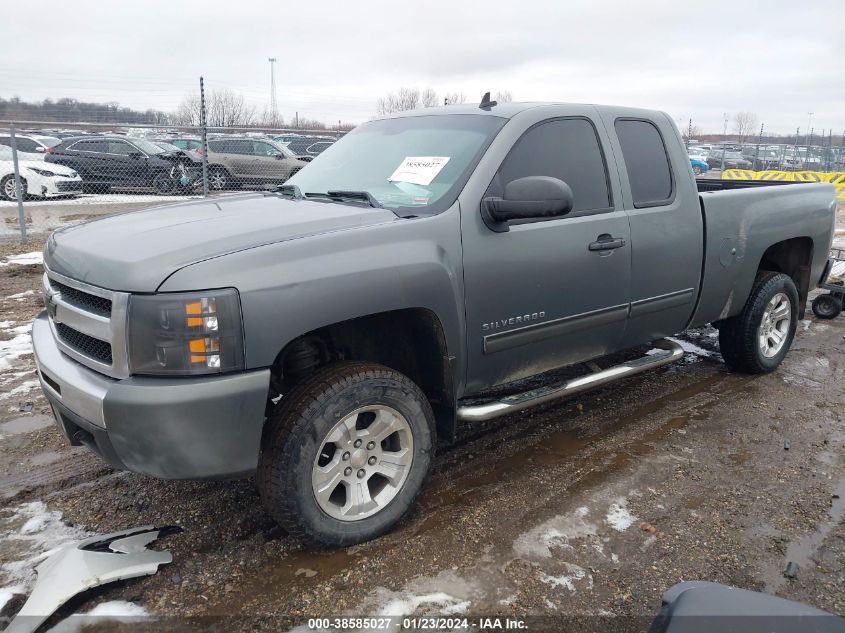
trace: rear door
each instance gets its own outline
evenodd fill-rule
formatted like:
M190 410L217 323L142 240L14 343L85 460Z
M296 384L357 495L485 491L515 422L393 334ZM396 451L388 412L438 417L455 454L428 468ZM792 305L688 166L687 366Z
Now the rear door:
M697 189L686 152L676 128L668 116L621 108L602 108L601 111L613 145L623 185L623 205L630 221L631 255L631 311L622 347L630 347L683 331L691 316L699 290L702 267L704 228Z
M276 182L280 184L285 180L288 169L281 153L278 148L269 143L262 141L253 141L253 154L254 158L253 163L254 168L253 176L262 180Z
M108 139L108 159L103 164L103 171L109 176L109 182L119 185L134 186L144 186L147 182L147 168L146 155L137 148L129 143L119 139Z
M504 131L492 152L506 151L481 197L501 196L507 182L527 176L552 176L569 184L574 194L574 209L566 216L510 225L508 232L496 232L483 223L477 199L471 207L461 209L468 358L467 393L474 393L492 386L616 351L622 339L629 307L630 253L628 219L618 200L618 182L604 151L606 136L592 109L586 117L583 108L561 107L529 113L527 121L508 123L509 134L521 134L513 143L504 144ZM563 116L535 120L546 112L559 113Z

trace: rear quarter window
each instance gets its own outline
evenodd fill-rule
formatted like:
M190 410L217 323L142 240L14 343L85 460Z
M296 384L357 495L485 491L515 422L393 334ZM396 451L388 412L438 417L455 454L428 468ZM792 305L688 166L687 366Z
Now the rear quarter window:
M636 119L616 119L615 128L622 151L631 189L634 207L639 208L669 204L674 197L674 182L668 156L662 136L655 125L648 121Z

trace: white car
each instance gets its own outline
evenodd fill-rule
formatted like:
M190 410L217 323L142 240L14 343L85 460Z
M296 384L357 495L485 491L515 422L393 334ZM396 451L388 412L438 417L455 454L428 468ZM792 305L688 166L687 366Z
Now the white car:
M39 154L33 154L18 152L18 161L22 188L24 197L29 196L48 198L81 194L83 182L78 173L70 168L55 164L44 162ZM11 147L0 145L0 199L7 200L16 200L16 188Z
M16 147L19 152L32 153L39 153L43 154L49 148L59 144L61 140L60 138L43 135L16 135ZM11 146L11 135L4 133L0 133L0 145Z

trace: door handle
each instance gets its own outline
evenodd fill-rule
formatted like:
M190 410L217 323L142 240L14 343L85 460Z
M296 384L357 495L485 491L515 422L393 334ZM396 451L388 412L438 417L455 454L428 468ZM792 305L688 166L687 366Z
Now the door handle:
M608 234L604 234L599 236L597 240L589 244L588 247L589 251L606 251L624 247L626 243L624 239L620 238L614 238Z

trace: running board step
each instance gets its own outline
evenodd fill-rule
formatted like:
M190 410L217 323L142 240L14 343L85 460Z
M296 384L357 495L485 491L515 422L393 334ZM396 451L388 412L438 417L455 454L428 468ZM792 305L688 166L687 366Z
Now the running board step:
M540 387L523 393L505 397L485 404L458 407L457 416L460 421L482 421L523 410L527 408L559 399L620 379L679 360L684 354L684 350L675 342L668 339L662 339L652 343L653 349L642 357L584 376L572 379L560 385Z

